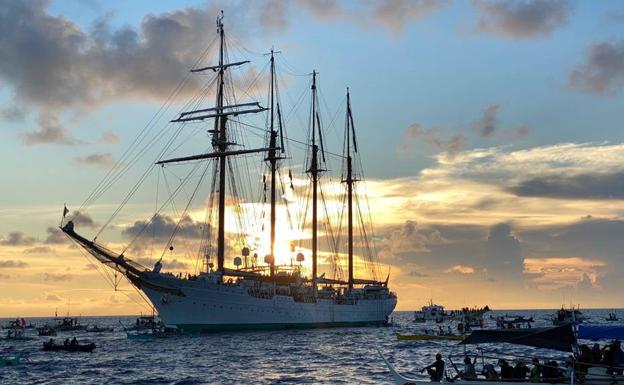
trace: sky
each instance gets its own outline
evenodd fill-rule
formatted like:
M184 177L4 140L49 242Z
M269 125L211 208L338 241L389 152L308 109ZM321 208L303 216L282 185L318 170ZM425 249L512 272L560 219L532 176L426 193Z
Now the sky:
M304 152L298 143L306 140L311 71L318 70L320 105L328 152L341 154L346 86L350 89L362 170L358 191L366 191L381 279L389 273L391 290L398 292L398 310L418 309L431 299L450 308L488 305L493 308L551 308L572 304L584 307L623 307L624 274L624 146L621 123L624 94L624 5L619 1L474 0L470 1L395 0L339 1L330 0L186 1L0 1L0 156L3 164L0 211L0 317L50 315L57 311L79 314L135 314L149 310L129 284L105 272L60 234L58 227L65 203L80 230L148 265L162 255L166 270L194 273L202 266L193 255L205 229L206 185L186 211L182 197L154 216L156 209L192 168L151 168L142 186L118 215L108 219L176 129L166 123L186 106L211 104L194 98L210 77L188 76L191 67L214 64L215 19L222 9L231 59L252 61L233 75L239 97L266 103L267 55L272 46L277 52L276 65L290 148L289 159L283 163L294 172L295 192L305 189ZM186 155L210 148L204 125L195 125L182 133L166 155ZM279 209L278 251L288 255L290 242L310 236L305 229L297 232L286 224L287 210ZM328 220L336 221L340 211L340 175L327 176L325 184L329 205ZM83 208L83 204L114 164L134 166ZM250 199L241 206L251 217L261 217L267 206ZM262 171L254 167L248 194L257 197ZM163 249L176 225L180 240L173 251ZM355 273L368 270L360 246ZM145 150L133 144L140 138L158 138ZM228 233L236 233L235 210L230 206ZM329 273L329 249L324 249L321 270ZM327 169L338 175L342 165L333 157ZM246 224L249 229L268 237L261 223ZM150 238L133 241L145 225ZM183 187L181 197L193 196L193 187ZM232 239L228 251L233 254L240 245ZM261 126L263 117L248 120ZM200 172L188 178L198 181Z

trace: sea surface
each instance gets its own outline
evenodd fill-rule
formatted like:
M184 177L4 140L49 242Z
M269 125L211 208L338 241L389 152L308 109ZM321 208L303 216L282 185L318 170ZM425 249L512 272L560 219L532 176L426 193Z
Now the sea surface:
M0 351L10 347L23 354L22 364L17 367L0 368L0 384L151 384L193 385L200 384L390 384L390 375L375 348L380 349L399 371L413 377L428 379L419 373L419 369L433 361L436 353L441 352L449 364L448 355L456 352L455 362L460 362L463 349L456 341L396 341L395 333L415 333L424 328L438 326L413 323L413 312L395 312L392 316L393 325L386 327L370 327L222 333L182 336L144 341L128 340L120 324L132 325L137 317L80 317L82 324L116 327L113 333L59 332L55 340L60 344L66 338L76 336L80 342L91 340L98 346L93 353L44 352L41 345L51 337L37 337L36 329L27 332L35 338L27 341L0 341ZM555 310L515 311L492 311L485 316L490 324L494 323L490 316L516 314L535 318L535 326L548 326ZM508 345L497 349L503 354L564 358L564 353ZM582 310L591 323L603 323L610 309L600 310ZM31 318L26 320L39 326L52 320L43 318ZM0 319L0 324L5 325L10 319ZM624 317L624 311L618 311L619 317ZM7 331L1 330L0 334L3 338Z

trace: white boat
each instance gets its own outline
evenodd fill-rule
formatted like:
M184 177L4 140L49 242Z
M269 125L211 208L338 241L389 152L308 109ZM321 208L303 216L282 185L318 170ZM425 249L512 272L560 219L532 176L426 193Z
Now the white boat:
M434 321L438 323L444 322L445 318L449 316L445 311L444 306L439 305L435 304L430 300L429 304L421 308L421 310L414 312L414 322L423 322Z
M214 78L216 106L181 112L171 123L180 124L210 122L207 126L210 137L206 142L213 152L163 159L162 155L173 150L165 148L153 166L155 170L176 165L198 164L213 172L202 174L212 178L211 190L202 240L198 256L205 269L196 275L184 277L161 271L161 260L151 269L140 264L130 256L109 249L94 238L90 240L74 231L75 218L62 222L61 229L68 237L107 267L121 273L139 290L143 292L165 324L174 325L183 331L201 331L378 325L386 324L397 303L397 296L389 290L387 277L384 282L375 274L365 278L356 277L354 271L356 248L371 269L377 269L370 227L360 229L369 218L362 216L361 205L354 188L362 174L354 171L358 154L349 91L346 98L345 141L341 158L344 171L341 179L345 186L345 224L341 227L347 234L347 241L331 250L334 259L343 254L348 258L348 272L345 277L337 273L338 263L332 259L333 277L328 279L317 271L320 254L318 229L324 220L321 213L322 195L320 188L321 175L326 172L325 157L332 156L324 147L317 91L317 72L312 71L309 131L306 171L310 180L303 192L309 192L312 222L308 229L312 234L309 248L303 248L295 255L299 265L279 266L276 262L276 206L283 193L277 190L280 161L288 156L285 143L290 141L283 133L284 122L277 92L274 52L269 53L270 78L268 108L261 107L260 102L241 103L232 95L224 95L234 90L229 72L249 61L228 62L222 16L217 19L218 64L190 70ZM264 258L265 266L257 262L257 252L249 267L247 262L255 248L252 244L239 245L240 254L233 254L226 240L226 207L229 201L237 197L236 178L232 165L242 155L248 157L261 155L258 160L269 168L257 184L264 187L264 205L270 208L270 251ZM259 113L267 114L264 147L244 149L231 130L240 128L239 119ZM101 196L101 186L108 188L114 184L117 170L113 169L91 196ZM312 259L311 275L307 277L301 266L309 249ZM354 240L354 228L365 236L360 243ZM167 246L173 251L172 241L176 235L175 229ZM108 222L124 207L125 200ZM226 266L226 257L235 266ZM202 182L203 175L197 184L196 192ZM337 250L347 244L347 250ZM64 207L63 218L69 211ZM184 214L175 219L182 221Z

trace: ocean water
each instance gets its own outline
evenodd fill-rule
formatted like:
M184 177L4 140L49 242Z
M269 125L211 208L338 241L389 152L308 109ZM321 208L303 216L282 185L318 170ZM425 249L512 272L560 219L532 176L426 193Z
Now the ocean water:
M151 385L168 384L184 385L207 384L390 384L389 373L377 352L376 347L404 374L425 379L417 370L434 361L435 353L440 352L446 357L453 352L458 353L456 361L461 362L462 348L454 341L397 341L393 333L415 333L424 326L412 322L413 312L395 312L392 316L394 325L387 327L342 328L205 334L144 341L128 340L119 323L131 325L136 317L81 317L81 323L117 327L113 333L61 332L56 337L57 342L75 336L82 342L88 340L95 342L97 347L93 353L45 352L41 350L43 342L51 337L37 337L36 330L28 331L36 338L28 341L0 341L0 349L11 347L24 355L21 366L0 368L0 384L147 384ZM486 316L509 313L535 317L536 326L548 326L554 310L524 311L493 311ZM565 354L507 345L501 354L534 355L562 358ZM590 323L602 323L610 310L585 310L584 314L590 317ZM38 324L44 324L48 319L33 318L26 320ZM9 319L1 319L0 324L5 325Z

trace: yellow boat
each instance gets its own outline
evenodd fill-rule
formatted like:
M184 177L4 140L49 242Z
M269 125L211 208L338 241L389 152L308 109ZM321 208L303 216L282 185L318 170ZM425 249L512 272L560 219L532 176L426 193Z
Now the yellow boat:
M395 333L397 340L404 341L417 341L440 340L455 340L459 341L464 339L466 337L463 335L456 335L452 334L446 335L424 334L403 334Z

